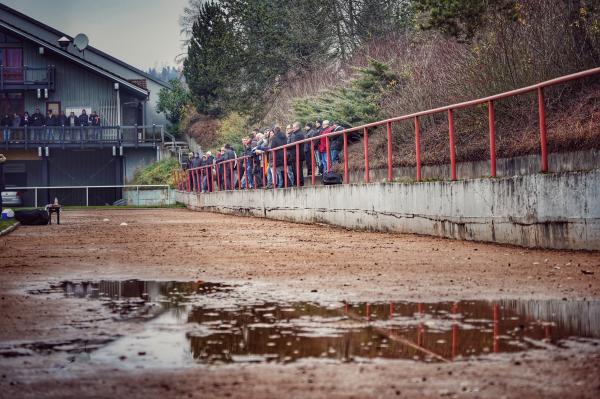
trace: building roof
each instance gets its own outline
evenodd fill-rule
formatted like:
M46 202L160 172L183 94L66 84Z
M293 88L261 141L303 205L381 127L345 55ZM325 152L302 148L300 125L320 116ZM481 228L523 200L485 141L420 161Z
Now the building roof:
M170 88L170 85L166 82L116 58L92 46L88 46L85 51L94 53L113 62L166 88ZM64 36L73 41L73 37L52 27L45 24L40 21L35 19L12 8L0 3L0 10L10 13L31 23L57 36ZM50 47L59 54L67 54L79 58L87 63L93 64L90 61L74 55L69 52L62 49L55 43L50 43L44 40L45 43L44 46ZM128 80L113 72L96 64L95 66L123 79ZM37 39L42 40L39 36Z

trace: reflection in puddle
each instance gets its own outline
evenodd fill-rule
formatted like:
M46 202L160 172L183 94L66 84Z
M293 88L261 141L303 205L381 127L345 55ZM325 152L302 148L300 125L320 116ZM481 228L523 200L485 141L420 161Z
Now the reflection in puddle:
M188 365L239 362L275 362L286 363L308 358L315 358L338 362L365 361L376 358L444 362L493 353L505 353L559 345L567 338L600 338L600 301L524 300L470 301L427 303L339 303L328 306L305 302L262 302L244 298L242 289L201 282L159 282L130 280L125 282L63 283L60 289L68 296L103 300L119 317L147 319L142 333L119 339L92 353L92 360L119 362L124 366L143 367L180 367Z

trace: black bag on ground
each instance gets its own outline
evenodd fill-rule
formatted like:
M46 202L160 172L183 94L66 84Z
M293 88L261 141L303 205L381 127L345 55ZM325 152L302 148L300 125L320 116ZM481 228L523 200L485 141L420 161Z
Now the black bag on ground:
M325 171L322 176L322 183L325 185L331 185L342 184L343 180L342 179L342 174L331 171Z
M15 213L15 219L23 225L48 225L50 218L48 212L45 210L35 209L37 210L17 211Z

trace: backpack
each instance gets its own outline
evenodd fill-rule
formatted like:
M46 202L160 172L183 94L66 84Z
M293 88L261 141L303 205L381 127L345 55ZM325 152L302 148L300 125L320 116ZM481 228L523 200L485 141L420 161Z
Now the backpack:
M343 180L341 175L342 174L331 171L325 171L322 176L322 181L323 185L333 185L342 184Z

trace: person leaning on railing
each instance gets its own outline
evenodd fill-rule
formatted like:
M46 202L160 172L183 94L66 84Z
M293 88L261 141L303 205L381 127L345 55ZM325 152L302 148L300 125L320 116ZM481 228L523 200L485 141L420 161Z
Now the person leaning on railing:
M31 120L30 125L33 129L32 139L40 141L42 138L43 127L46 123L45 118L43 114L41 114L40 110L37 106L33 115L32 113L30 120Z
M1 120L0 123L3 129L3 140L4 142L8 142L10 138L10 129L12 122L10 115L6 113Z
M13 140L16 140L20 138L19 130L20 130L21 121L21 117L15 112L13 115L11 123L11 137L9 137Z
M46 140L51 141L49 140L54 140L55 136L54 138L55 129L58 125L58 122L56 117L53 113L52 109L49 109L47 113L46 122L46 132L47 130Z

